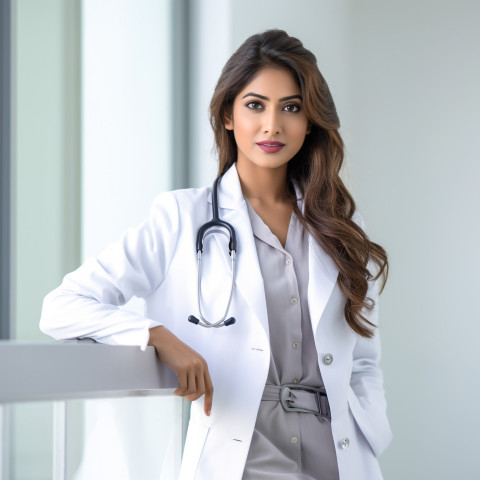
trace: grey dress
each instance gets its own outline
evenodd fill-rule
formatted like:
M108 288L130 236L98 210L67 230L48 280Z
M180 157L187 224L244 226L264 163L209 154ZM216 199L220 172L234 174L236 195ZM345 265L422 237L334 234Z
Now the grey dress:
M323 386L312 330L308 308L307 292L308 288L308 240L304 229L297 217L292 213L289 225L285 248L258 215L248 201L246 201L252 226L261 271L264 281L270 336L271 354L267 385L279 385L290 383L318 386ZM262 399L242 480L339 480L335 450L330 423L311 414L285 411L280 402Z

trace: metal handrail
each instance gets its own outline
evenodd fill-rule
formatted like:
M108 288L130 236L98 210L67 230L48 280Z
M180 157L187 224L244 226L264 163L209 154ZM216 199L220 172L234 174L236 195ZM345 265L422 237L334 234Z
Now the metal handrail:
M156 395L172 395L174 390L178 385L174 372L160 362L153 347L147 347L145 352L134 346L114 346L97 344L93 342L73 341L50 343L41 343L10 341L0 341L0 404L14 402L77 399Z
M54 453L53 468L54 480L64 480L66 476L66 400L160 395L171 396L178 385L177 378L173 371L160 362L153 347L147 347L145 352L134 346L114 346L98 344L92 340L74 340L51 343L38 343L0 340L0 480L9 478L7 457L8 447L5 435L5 422L8 422L8 404L17 402L54 401ZM189 415L184 403L178 418L182 420L182 434L178 445L180 458L185 439L186 427Z

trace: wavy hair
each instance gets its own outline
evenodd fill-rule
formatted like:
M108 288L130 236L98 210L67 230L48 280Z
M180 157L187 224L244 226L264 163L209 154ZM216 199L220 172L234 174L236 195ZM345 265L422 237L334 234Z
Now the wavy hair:
M295 182L301 190L304 200L304 213L300 212L295 197L292 195L292 208L303 225L333 260L339 270L338 283L346 298L344 310L345 318L349 326L360 335L368 338L373 336L374 324L367 319L366 313L374 308L374 301L368 295L368 281L382 278L382 291L388 275L388 260L385 250L379 245L371 241L363 230L352 218L356 209L355 202L339 176L344 158L343 141L338 131L340 124L335 105L327 84L320 72L314 54L305 48L300 40L290 36L283 30L273 29L249 37L230 58L224 67L215 89L210 106L210 121L214 132L219 161L219 176L224 174L237 159L237 147L233 133L224 126L226 118L233 116L233 104L236 96L262 68L269 67L286 69L292 73L302 91L303 107L311 126L311 130L298 153L289 161L287 172L288 179Z

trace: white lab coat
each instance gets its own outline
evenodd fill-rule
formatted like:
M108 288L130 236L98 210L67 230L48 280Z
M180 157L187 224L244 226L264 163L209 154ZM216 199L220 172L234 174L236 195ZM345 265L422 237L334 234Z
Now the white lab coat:
M218 192L220 217L234 226L238 240L236 282L230 310L237 321L235 325L216 329L206 329L188 322L187 317L192 314L198 316L196 293L196 260L195 241L198 228L211 219L211 188L180 190L159 195L153 205L149 219L136 229L127 230L121 240L64 278L63 284L45 298L41 321L41 330L56 338L89 337L104 343L138 345L144 348L148 340L148 328L162 323L207 360L214 388L213 405L210 418L203 413L203 397L193 403L180 476L181 480L240 480L242 475L269 367L270 352L269 329L263 283L248 213L235 165L222 178ZM333 261L314 240L310 237L308 300L319 364L331 407L333 436L336 448L340 478L344 480L373 480L382 478L376 458L390 442L391 434L387 418L382 375L379 365L380 348L378 331L373 339L362 338L351 330L344 318L345 298L337 284L338 270ZM219 233L208 236L205 241L203 294L206 314L211 320L222 314L227 300L231 270L226 238ZM146 317L117 308L135 295L146 299ZM368 315L372 322L377 323L377 309ZM376 298L374 283L369 294Z

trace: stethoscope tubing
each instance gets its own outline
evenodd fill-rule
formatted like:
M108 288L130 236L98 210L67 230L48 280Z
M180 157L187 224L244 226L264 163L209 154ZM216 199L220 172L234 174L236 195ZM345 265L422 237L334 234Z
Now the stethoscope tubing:
M227 326L231 323L226 323L227 315L230 307L233 294L234 282L235 277L236 257L236 253L234 249L230 253L231 258L232 278L231 283L228 303L226 307L225 311L221 319L216 322L212 323L207 320L203 314L202 310L201 293L201 281L202 251L197 251L197 299L200 319L205 323L200 323L198 324L207 328L218 328L223 326ZM233 317L228 320L234 320Z
M218 207L218 193L217 195L218 185L221 177L217 177L213 185L212 200L212 220L204 224L199 228L196 241L197 259L197 300L200 319L192 315L187 318L191 323L202 326L206 328L220 328L218 327L233 325L236 321L234 317L227 318L232 299L235 280L236 262L236 233L233 226L219 218ZM232 277L228 302L224 314L221 319L215 322L210 322L204 315L202 311L201 276L202 266L203 243L206 236L214 232L214 230L220 228L229 231L229 252L231 259Z

